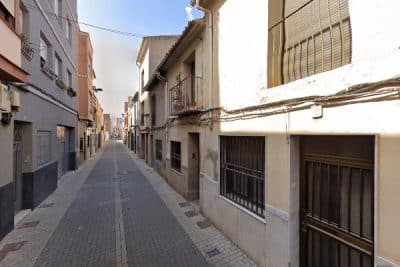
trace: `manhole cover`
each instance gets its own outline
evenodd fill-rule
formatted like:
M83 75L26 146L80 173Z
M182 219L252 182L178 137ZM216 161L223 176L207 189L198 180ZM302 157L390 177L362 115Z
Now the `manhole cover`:
M30 222L26 222L19 226L17 229L22 229L36 227L39 223L39 221L34 221Z
M185 211L185 215L188 217L193 217L199 214L197 212L196 210L191 210L186 212Z
M215 256L221 253L220 252L217 248L215 248L211 250L206 253L210 258Z
M205 220L197 222L198 227L201 229L205 229L211 226L212 225L210 221L207 219L205 219Z

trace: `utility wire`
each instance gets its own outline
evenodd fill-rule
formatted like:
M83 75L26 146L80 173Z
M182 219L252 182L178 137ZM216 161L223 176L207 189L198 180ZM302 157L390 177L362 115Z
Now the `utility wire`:
M110 32L113 33L130 37L142 38L148 36L143 34L137 33L126 32L118 30L100 26L92 24L85 22L83 22L59 15L58 16L55 12L43 9L43 12L47 14L55 17L59 19L65 20L70 22L83 25L97 29ZM39 12L39 8L35 5L26 3L27 4L23 4L28 8Z

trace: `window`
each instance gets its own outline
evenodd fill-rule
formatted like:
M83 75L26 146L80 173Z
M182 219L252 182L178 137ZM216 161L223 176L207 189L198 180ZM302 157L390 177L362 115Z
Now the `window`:
M67 17L65 30L66 38L71 41L71 25L69 17L68 19Z
M265 137L254 137L220 136L220 194L241 206L261 217L265 216L264 186L265 168Z
M54 12L56 16L60 19L60 18L62 14L62 4L61 0L54 0Z
M22 4L24 3L20 2L20 12L19 21L21 32L23 35L25 39L29 38L29 14L27 8ZM23 40L26 41L28 40Z
M72 74L70 70L68 68L67 71L67 84L68 88L72 88Z
M40 54L41 60L45 62L46 64L48 60L48 43L44 40L45 39L41 37L40 40Z
M40 59L41 67L43 67L45 65L49 65L49 62L51 62L50 52L51 50L51 46L47 38L42 34L40 36Z
M156 140L155 145L155 150L156 160L162 161L162 140Z
M176 170L180 172L181 170L181 142L171 141L171 168Z
M143 92L144 84L144 70L142 70L140 79L141 81L141 92Z
M269 1L269 22L268 67L268 86L271 87L283 84L319 73L337 68L351 62L351 30L348 0L321 0L317 1L295 0L278 0L276 1Z
M15 1L0 1L0 18L2 18L8 25L10 27L13 29L15 29L15 23L14 12L14 7Z
M63 75L62 68L62 62L60 58L56 52L55 56L55 60L54 71L56 76L60 78L64 77L63 76L62 73Z
M154 126L156 125L156 97L157 96L153 95L151 97L151 125Z
M51 155L51 149L50 151L51 145L51 132L49 131L38 131L37 134L37 166L40 166L50 161Z
M80 138L80 152L84 152L84 138Z

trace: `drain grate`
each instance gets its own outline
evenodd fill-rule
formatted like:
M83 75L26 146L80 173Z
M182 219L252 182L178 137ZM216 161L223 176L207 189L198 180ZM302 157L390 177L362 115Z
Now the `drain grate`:
M179 203L179 205L182 209L182 207L186 207L190 205L190 203L188 202L181 202L183 203Z
M205 219L205 220L197 222L198 227L201 229L205 229L211 226L212 225L210 221L207 219Z
M188 217L193 217L199 214L198 213L196 210L191 210L186 212L185 211L185 215Z
M0 251L0 262L6 257L8 253L17 251L28 241L21 241L16 243L6 244Z
M55 206L54 205L54 203L46 203L41 205L40 204L39 208L47 208Z
M34 221L30 222L26 222L19 226L17 229L22 229L36 227L39 223L41 221Z
M217 248L215 248L205 253L210 257L210 258L215 256L221 253L220 252Z

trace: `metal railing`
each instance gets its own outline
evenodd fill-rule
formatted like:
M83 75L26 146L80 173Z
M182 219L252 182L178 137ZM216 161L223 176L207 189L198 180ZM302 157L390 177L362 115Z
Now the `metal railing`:
M202 83L202 78L194 76L189 76L181 81L180 81L173 87L169 91L169 111L170 115L181 115L198 113L203 109L201 101L202 95L201 89Z

